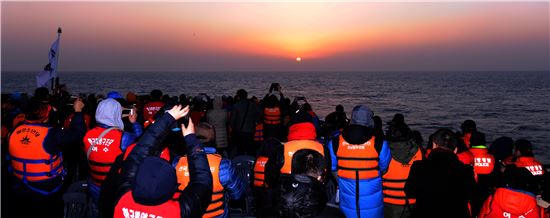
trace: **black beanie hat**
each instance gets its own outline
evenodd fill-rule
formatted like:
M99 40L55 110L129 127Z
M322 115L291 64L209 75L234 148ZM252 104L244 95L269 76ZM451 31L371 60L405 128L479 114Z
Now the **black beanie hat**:
M132 190L133 197L137 203L145 205L158 205L164 203L170 199L171 199L178 186L176 172L174 168L165 160L158 157L146 157L139 167L135 177L135 181Z

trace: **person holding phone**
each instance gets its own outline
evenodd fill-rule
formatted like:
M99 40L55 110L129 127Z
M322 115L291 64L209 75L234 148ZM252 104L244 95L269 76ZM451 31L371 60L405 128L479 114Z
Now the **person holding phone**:
M86 155L90 169L90 176L88 181L89 189L93 202L97 205L99 198L100 189L103 182L112 165L115 161L116 157L123 153L129 145L136 142L137 138L141 135L143 131L141 126L137 122L137 113L129 114L128 119L133 125L133 132L124 131L124 125L122 119L122 108L119 102L114 99L110 98L100 102L96 110L96 126L87 132L83 139L84 146L83 148Z
M195 135L194 125L190 119L188 125L182 124L181 129L187 145L186 150L189 173L189 182L186 188L181 192L177 191L178 186L176 172L173 166L165 160L151 155L150 151L157 149L177 120L186 116L189 112L189 106L183 108L178 104L168 111L149 128L129 155L123 164L122 173L122 183L118 190L118 201L115 208L114 217L127 217L131 214L147 214L151 217L199 217L203 215L211 200L213 183L209 165L204 148Z

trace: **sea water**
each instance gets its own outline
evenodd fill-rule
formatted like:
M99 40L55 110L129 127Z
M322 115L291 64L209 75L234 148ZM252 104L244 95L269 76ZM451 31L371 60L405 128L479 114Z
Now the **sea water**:
M71 93L91 93L104 94L115 89L124 95L130 91L140 94L147 94L153 89L159 89L170 95L206 93L211 96L234 95L238 89L248 90L249 97L254 96L261 98L266 94L271 83L276 82L281 84L283 94L292 99L296 96L305 96L315 112L322 118L333 111L336 105L342 104L349 117L352 107L362 103L369 107L386 122L390 121L395 113L402 113L410 127L420 131L425 139L437 129L443 127L459 130L460 124L467 119L475 120L479 130L486 134L488 143L501 136L508 136L514 139L526 138L534 144L536 157L545 163L550 164L550 85L550 72L199 72L60 72L61 83L66 83ZM1 79L2 93L25 92L31 94L35 87L35 72L2 72Z

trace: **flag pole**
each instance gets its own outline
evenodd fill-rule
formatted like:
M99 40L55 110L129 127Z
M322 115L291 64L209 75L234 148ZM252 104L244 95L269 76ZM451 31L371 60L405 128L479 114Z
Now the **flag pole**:
M56 75L55 79L54 77L50 78L52 79L52 91L58 87L59 85L58 69L57 71L59 64L58 66L59 61L60 39L62 31L61 27L58 27L57 34L58 32L57 39L58 44L57 47L58 47L56 53L56 57L55 62L56 62L54 66L55 66Z

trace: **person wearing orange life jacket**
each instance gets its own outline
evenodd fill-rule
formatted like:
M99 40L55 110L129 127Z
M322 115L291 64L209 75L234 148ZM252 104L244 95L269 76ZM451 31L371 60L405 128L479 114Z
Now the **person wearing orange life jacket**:
M482 206L484 201L494 192L494 188L496 185L496 181L497 175L494 170L496 161L493 155L489 153L488 149L486 145L485 135L480 132L472 132L470 139L470 143L471 147L470 150L474 157L474 173L476 180L476 185L471 202L471 210L473 215L478 214Z
M231 161L217 154L216 155L215 142L216 134L213 126L207 123L199 123L196 127L196 134L198 139L204 146L213 180L212 200L203 217L229 217L229 212L227 198L232 199L239 199L245 192L247 184L244 183L232 166ZM181 157L175 161L176 166L175 167L179 185L178 189L181 190L185 189L189 182L189 169L186 155Z
M273 137L277 138L279 140L284 140L284 133L283 118L284 116L283 111L282 104L276 95L268 95L262 100L263 106L263 116L262 114L263 132L264 138L268 138Z
M543 208L537 205L537 201L534 193L535 193L538 188L538 183L536 178L526 169L522 167L516 167L512 165L507 167L504 173L504 180L505 186L497 188L494 194L488 197L483 206L479 214L479 218L498 218L502 217L511 218L542 218L546 217Z
M534 158L533 150L533 146L529 140L523 139L518 139L515 143L515 152L514 157L512 161L518 167L523 167L529 170L533 175L538 176L545 174L546 171L543 166L539 161Z
M151 91L150 96L150 101L143 106L143 120L146 121L153 117L164 105L164 102L160 101L163 95L162 91L156 89Z
M84 146L83 149L86 154L90 168L90 178L88 182L89 191L96 204L99 198L100 187L116 158L119 155L142 134L142 127L136 122L137 114L130 115L129 119L133 126L134 133L123 131L124 125L121 118L122 114L122 108L119 102L112 98L108 98L100 102L96 110L95 115L97 126L88 131L83 139Z
M457 150L456 154L459 160L466 165L474 166L474 156L470 150L468 146L463 140L459 140L456 146Z
M276 138L266 138L260 147L253 169L253 181L252 188L256 201L256 217L264 217L269 214L265 212L269 212L275 208L269 208L274 205L269 204L274 201L269 197L273 196L269 194L269 190L265 181L266 165L270 155L278 149L284 145Z
M337 170L340 198L340 210L344 213L346 217L384 217L384 212L382 186L382 174L386 172L391 160L391 156L389 148L386 141L379 135L375 135L373 116L372 112L366 105L359 105L353 108L351 118L351 124L344 129L338 139L338 145L335 149L334 154L337 158Z
M117 201L114 212L114 218L145 216L150 217L199 217L203 215L212 195L212 177L204 149L196 137L193 123L190 121L188 126L181 125L181 129L187 144L186 152L189 163L190 182L183 192L178 191L176 171L172 165L163 159L151 155L149 151L158 149L165 137L177 120L187 115L189 111L189 107L174 106L151 126L145 133L123 164L121 179L121 184L117 192Z
M10 190L13 194L10 199L16 206L24 205L25 210L10 211L19 208L4 208L7 214L14 212L15 217L27 217L42 216L45 214L56 217L60 217L63 215L61 194L60 190L63 184L65 171L61 151L68 146L73 146L81 140L86 131L82 111L84 104L79 98L74 102L73 107L75 114L68 129L64 129L57 127L51 127L46 124L48 122L51 106L43 102L32 99L25 109L25 120L23 124L15 128L9 137L8 152L8 157L10 162L9 169L11 173L10 181L12 185Z
M410 168L414 161L421 160L423 159L423 154L420 147L412 137L412 132L403 119L394 119L390 124L388 131L386 133L386 137L392 158L387 171L382 177L382 182L384 198L384 217L410 217L411 209L417 201L413 198L408 198L404 192L404 186L409 174Z
M292 163L292 158L295 152L302 149L310 149L318 152L326 158L330 160L329 156L328 149L324 149L323 145L315 140L316 138L316 131L314 125L310 122L300 122L292 124L289 128L288 142L284 143L284 146L279 147L273 154L269 156L266 166L265 181L269 187L276 187L279 181L279 175L286 176L291 175ZM324 171L328 173L328 170ZM298 115L303 116L304 114Z

